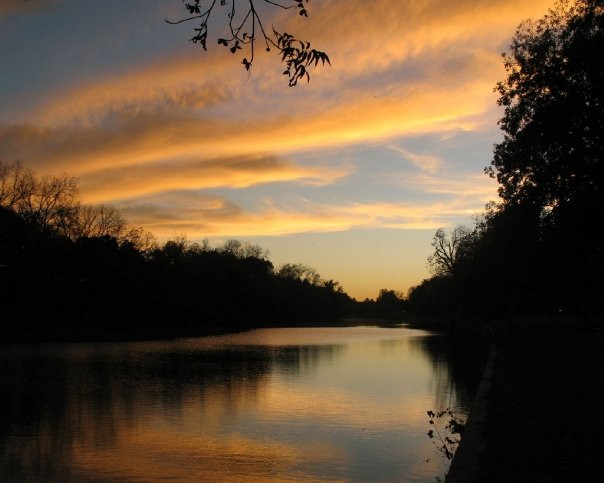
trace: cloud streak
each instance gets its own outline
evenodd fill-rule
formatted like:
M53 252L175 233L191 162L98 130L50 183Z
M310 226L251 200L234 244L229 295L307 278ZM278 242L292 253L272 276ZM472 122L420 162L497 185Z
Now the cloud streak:
M393 144L386 145L386 147L399 154L420 170L430 173L434 173L445 166L444 161L439 157L427 154L418 154Z
M542 10L541 3L480 1L448 3L431 1L413 2L378 0L368 8L366 2L326 2L313 7L313 20L304 25L308 35L330 46L335 67L315 75L311 89L285 90L281 76L274 74L274 58L261 57L250 81L242 81L240 65L219 49L202 56L189 54L160 59L150 65L117 74L108 73L103 78L48 95L49 101L24 114L28 122L0 127L0 150L6 158L22 158L46 170L70 170L78 174L122 166L155 163L179 157L226 157L291 152L382 140L425 133L476 129L493 119L480 119L493 108L492 87L502 70L495 48L522 17ZM356 25L364 25L361 43Z
M320 106L310 113L301 112L282 117L271 115L253 121L189 115L185 113L157 113L123 117L119 122L95 127L44 127L27 124L0 127L0 150L5 157L22 158L45 170L70 170L77 174L104 169L154 162L181 157L215 157L246 156L262 153L287 153L387 139L394 137L455 130L471 130L481 123L473 117L485 110L485 99L477 94L489 89L480 81L458 85L455 89L439 90L428 83L401 86L387 98L378 98L353 95L332 106Z
M349 170L342 168L322 166L316 167L301 167L272 156L251 156L239 158L193 159L151 164L143 164L93 172L80 177L80 185L86 202L96 203L127 198L133 198L160 192L176 190L206 189L224 187L239 189L266 183L289 182L317 186L331 184L336 180L350 174Z
M248 211L234 203L220 197L188 191L164 193L150 197L119 202L118 206L129 218L132 223L146 226L160 237L169 237L183 233L191 238L224 237L278 236L309 232L328 232L343 231L356 228L368 229L379 228L406 229L432 229L452 224L457 218L473 216L490 198L492 192L478 190L458 196L447 196L439 200L405 202L333 203L319 203L304 199L284 206L266 198L259 210ZM453 189L442 186L439 193L453 193Z

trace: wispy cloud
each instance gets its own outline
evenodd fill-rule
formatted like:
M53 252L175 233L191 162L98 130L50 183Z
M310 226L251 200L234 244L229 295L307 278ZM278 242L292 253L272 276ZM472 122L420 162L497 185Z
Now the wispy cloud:
M432 194L446 195L453 197L462 197L471 198L479 201L485 203L495 198L497 193L497 182L483 173L470 173L464 172L456 173L446 172L436 176L422 174L406 176L406 181L409 185L414 187L425 193Z
M275 236L308 232L330 232L361 228L431 229L452 224L457 218L470 216L478 212L484 203L483 196L470 194L436 201L348 203L336 204L315 202L305 199L285 205L266 199L259 210L249 211L223 198L195 192L185 192L181 191L119 202L119 206L134 224L142 224L161 237L169 237L177 233L186 233L190 238L217 237L228 237Z
M386 147L401 155L419 169L426 172L433 173L443 168L445 164L443 160L436 156L428 154L423 154L415 153L394 144L388 144Z
M244 236L344 230L356 227L432 228L479 209L494 191L488 180L452 173L445 155L435 156L427 149L409 149L403 140L419 134L437 134L444 140L450 132L481 130L496 119L492 86L503 74L498 52L522 18L542 15L551 0L462 0L457 2L396 0L327 0L313 4L308 23L277 9L276 23L309 39L330 53L334 66L317 72L309 87L287 88L271 53L258 57L249 80L237 60L222 49L159 57L147 65L110 70L78 83L75 79L46 94L45 101L19 114L17 123L0 125L0 155L5 159L21 159L44 174L67 170L81 179L82 197L88 201L118 202L136 223L142 223L161 236L177 231L187 231L191 236L218 235ZM329 184L353 173L338 160L321 155L344 146L369 145L376 140L402 156L420 171L400 179L394 171L390 175L419 197L399 202L385 202L376 187L371 203L354 203L354 193L345 201L328 204L301 200L297 206L281 206L278 199L253 212L199 191L220 187L243 189L263 183ZM291 163L292 153L317 152L319 160L312 168ZM183 191L197 196L183 199ZM4 11L18 4L11 0Z
M398 136L455 130L472 130L478 123L473 117L485 109L486 100L478 94L490 89L480 82L460 85L453 90L443 91L426 84L402 86L388 98L380 99L353 96L334 106L318 106L313 112L293 112L287 116L275 115L261 115L255 120L237 118L226 119L219 116L199 115L183 113L149 113L125 117L118 122L90 127L63 126L45 127L29 124L0 127L0 150L5 157L22 158L41 168L58 170L69 169L77 174L100 169L146 163L181 157L198 157L200 152L206 157L253 155L260 153L284 153L379 140Z
M109 72L97 80L48 94L47 101L22 116L29 122L1 129L0 149L5 157L19 157L57 170L67 166L78 173L91 169L149 162L184 156L228 156L299 150L391 138L395 136L478 128L483 121L479 118L493 107L492 86L502 73L497 48L521 18L543 10L542 2L505 1L457 2L378 0L368 7L366 1L324 2L313 6L312 21L303 25L308 36L329 47L335 66L314 76L312 88L287 89L275 69L276 58L261 56L250 81L242 80L241 66L221 50L162 58L151 64L116 74ZM357 25L363 25L363 33L358 32Z
M298 166L273 156L250 156L238 158L228 158L172 160L163 163L145 164L96 171L83 175L80 179L80 185L86 202L104 202L121 199L138 197L155 193L175 190L206 189L221 187L236 188L245 188L259 184L281 182L292 182L316 186L327 185L342 177L349 175L351 171L344 168L324 166L308 167Z

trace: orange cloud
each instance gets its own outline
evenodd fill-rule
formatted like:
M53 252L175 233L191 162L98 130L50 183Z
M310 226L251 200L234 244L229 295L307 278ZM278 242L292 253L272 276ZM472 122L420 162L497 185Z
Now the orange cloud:
M331 232L362 228L433 229L451 224L453 220L478 213L493 194L485 190L478 190L457 196L447 196L435 201L350 203L340 204L324 204L301 199L293 206L277 206L270 200L265 200L260 210L246 211L237 205L222 198L190 192L165 193L152 197L122 201L117 205L129 218L132 223L142 225L160 237L170 237L182 232L191 238L216 237L230 237L273 236L309 232ZM454 193L455 186L440 186L440 193Z
M275 70L276 58L261 56L249 82L241 73L241 66L221 50L160 60L151 65L119 74L109 74L103 79L48 96L52 100L24 115L39 127L15 126L0 134L0 147L5 156L20 157L52 169L71 169L77 174L98 169L159 161L177 157L216 157L303 150L430 132L476 128L486 121L479 118L493 107L492 85L503 74L497 49L521 18L542 11L546 2L456 2L452 4L431 1L409 2L378 0L368 8L366 2L325 2L312 7L312 21L303 24L308 34L331 48L334 66L314 77L312 90L284 88L283 79ZM19 143L20 130L30 131L26 143ZM363 24L363 34L359 34L357 26Z
M411 163L422 171L433 173L440 169L444 168L445 164L444 160L438 157L432 155L415 153L394 144L389 144L387 147L410 161Z
M494 189L481 181L460 179L446 170L447 160L411 152L393 144L391 139L421 134L483 129L497 118L492 87L503 74L499 51L523 17L540 16L552 0L524 1L462 0L458 2L390 0L323 1L312 4L309 21L275 9L275 24L297 33L329 52L334 65L315 74L310 87L286 88L274 55L259 56L249 79L239 63L221 49L160 59L148 65L106 75L48 94L46 102L21 115L21 124L0 126L0 154L7 160L20 158L40 172L49 173L66 170L80 178L84 201L119 202L134 223L143 224L161 237L184 231L192 237L274 235L312 231L335 231L367 227L434 228L477 211L494 195ZM327 167L330 159L321 160L319 168L299 166L284 160L292 153L317 152L352 144L367 144L377 141L386 142L422 171L418 176L392 174L391 181L432 196L432 201L382 202L358 203L322 204L301 200L295 207L265 203L260 210L246 211L234 203L208 195L184 196L182 191L220 187L244 188L261 183L280 182L328 184L351 173L344 167Z
M207 160L200 159L149 164L142 164L120 168L95 171L83 175L80 179L80 185L85 202L96 203L119 199L136 197L164 191L214 188L218 187L245 188L258 184L276 182L296 182L315 186L329 184L338 178L348 175L349 171L343 168L329 167L303 167L288 163L273 156L252 156L240 158L219 158Z
M424 174L408 176L405 176L405 182L410 186L416 187L426 193L440 194L458 197L464 197L474 199L479 201L485 203L496 197L497 191L497 182L483 173L457 173L445 172L437 176L428 176Z
M61 127L45 128L23 125L0 128L0 150L7 157L27 159L39 168L56 171L68 169L77 175L98 170L185 157L198 157L201 152L205 158L255 155L259 153L284 153L386 139L396 136L464 129L472 129L478 122L472 117L486 109L487 101L480 95L490 87L479 81L459 85L454 89L441 90L428 84L402 86L385 98L361 97L353 95L332 106L317 106L313 112L303 112L284 117L259 118L255 121L203 118L180 114L142 115L126 119L115 126L90 128Z

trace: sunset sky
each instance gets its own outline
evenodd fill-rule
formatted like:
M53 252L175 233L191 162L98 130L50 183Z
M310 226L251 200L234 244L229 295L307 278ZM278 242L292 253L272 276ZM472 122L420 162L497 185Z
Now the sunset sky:
M286 262L311 264L324 278L338 280L347 292L358 299L374 298L382 287L404 291L429 274L426 262L435 229L466 223L496 196L496 183L482 173L491 158L492 145L501 139L496 122L501 115L492 87L505 76L500 57L522 19L542 17L553 0L312 0L309 19L276 8L266 12L266 24L298 35L330 55L332 66L311 71L311 81L290 89L277 55L260 49L250 75L239 62L247 53L233 55L216 43L224 24L219 17L210 25L209 52L188 41L196 24L167 25L163 19L181 19L185 13L181 0L0 0L0 159L10 162L18 159L41 174L70 173L78 178L83 202L112 204L121 210L132 224L144 226L162 241L179 234L194 240L208 238L213 245L230 238L249 240L269 249L274 265Z

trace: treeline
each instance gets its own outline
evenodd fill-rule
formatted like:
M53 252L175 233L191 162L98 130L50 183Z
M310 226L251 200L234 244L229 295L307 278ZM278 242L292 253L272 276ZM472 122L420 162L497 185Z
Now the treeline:
M19 162L7 163L0 160L0 207L15 212L26 222L44 232L52 231L56 235L64 237L74 241L80 238L100 237L107 236L114 238L119 244L127 242L142 250L150 247L154 241L153 236L142 229L130 226L123 215L113 207L105 205L88 205L79 203L77 181L74 177L66 175L38 177L31 169L23 167Z
M435 275L409 290L408 305L413 312L463 318L474 315L493 316L586 316L602 314L604 307L602 297L604 291L601 240L582 231L591 223L588 213L569 213L565 215L550 211L545 212L532 205L502 205L490 207L484 215L478 219L473 227L460 226L448 233L442 230L437 231L433 240L434 254L430 260Z
M378 318L387 318L397 322L400 321L401 317L407 308L407 303L404 294L398 291L387 289L381 289L375 299L366 299L362 301L355 301L348 305L348 309L349 315L357 317Z
M501 202L490 205L472 227L458 227L449 233L438 229L432 243L435 252L429 259L434 275L409 291L408 307L417 312L453 316L481 315L504 316L542 316L546 315L601 316L604 311L604 245L599 231L604 224L604 200L602 196L604 177L604 48L604 6L601 0L578 0L574 2L561 2L541 20L523 23L517 31L504 61L508 77L497 85L499 104L506 109L499 123L504 135L503 141L495 146L493 160L485 171L498 181Z
M160 245L143 229L130 226L119 212L110 206L84 206L78 201L76 180L66 175L42 178L17 163L0 163L0 292L2 299L2 330L5 335L35 333L77 338L83 335L138 337L194 334L276 323L288 323L339 319L342 315L349 298L337 282L323 279L312 268L297 264L286 264L276 269L269 260L267 252L257 245L231 240L214 249L207 243L191 243L181 238Z

